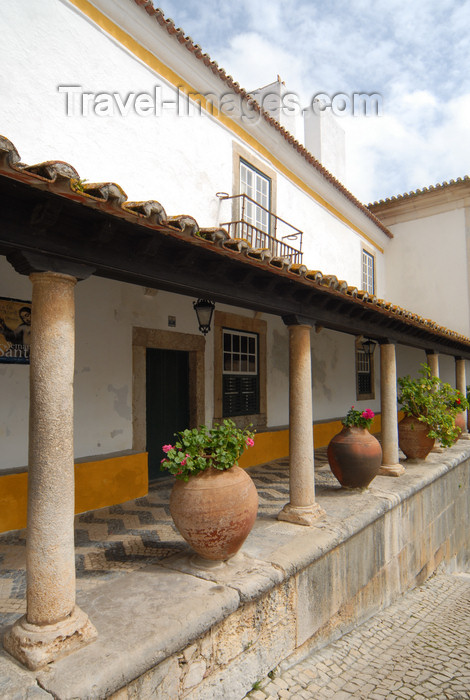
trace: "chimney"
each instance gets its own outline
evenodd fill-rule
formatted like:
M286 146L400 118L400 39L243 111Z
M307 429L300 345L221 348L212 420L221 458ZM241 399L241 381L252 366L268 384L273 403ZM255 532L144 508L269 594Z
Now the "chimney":
M319 160L324 167L341 182L345 182L346 172L345 145L345 130L340 126L336 117L331 112L329 107L321 109L321 103L315 99L314 105L303 110L304 122L304 144L307 150Z
M278 74L277 79L272 83L255 90L250 93L265 111L269 113L271 117L277 121L298 140L303 141L301 110L297 100L287 97L296 98L297 96L287 90L284 81L283 82Z

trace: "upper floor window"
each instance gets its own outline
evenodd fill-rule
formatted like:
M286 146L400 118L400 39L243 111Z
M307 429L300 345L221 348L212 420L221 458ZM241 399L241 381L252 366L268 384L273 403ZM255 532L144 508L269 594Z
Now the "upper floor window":
M375 259L373 255L363 249L362 252L362 289L366 291L370 294L375 294Z
M252 248L260 253L271 253L273 257L288 259L292 263L302 263L302 231L284 219L277 215L277 173L265 163L239 144L233 143L233 195L221 191L217 195L222 201L231 200L231 218L228 217L228 207L223 204L220 209L219 225L227 230L230 237L244 240Z
M242 198L242 204L244 210L242 218L248 223L265 233L270 232L271 189L271 180L265 175L242 159L240 159L240 194L246 194L252 201Z

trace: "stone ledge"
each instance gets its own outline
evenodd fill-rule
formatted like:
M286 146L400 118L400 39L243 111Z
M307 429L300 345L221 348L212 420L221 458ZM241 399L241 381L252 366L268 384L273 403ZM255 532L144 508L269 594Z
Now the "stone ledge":
M328 516L309 527L307 532L299 526L285 522L263 522L258 520L244 545L243 552L253 557L261 559L285 571L286 576L291 576L300 571L383 516L389 511L403 503L464 461L470 457L470 448L466 441L464 447L458 443L443 454L430 454L427 459L408 465L404 460L405 472L401 477L394 479L384 476L376 476L369 488L360 493L339 488L335 489L317 489L317 500Z
M240 552L227 562L208 562L194 554L178 554L163 561L161 565L166 568L173 569L199 578L229 586L237 591L242 603L258 598L285 579L285 572L268 563Z
M62 700L85 698L89 700L105 698L189 644L237 609L240 602L238 594L231 588L152 565L108 584L104 584L78 597L78 603L88 614L98 631L98 639L92 644L52 664L46 670L36 671L36 677L43 688Z

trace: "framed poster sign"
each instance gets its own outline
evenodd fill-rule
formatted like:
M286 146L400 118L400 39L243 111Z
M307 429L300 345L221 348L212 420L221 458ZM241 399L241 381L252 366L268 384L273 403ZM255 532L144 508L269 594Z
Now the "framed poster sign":
M20 300L0 297L0 363L6 363L29 364L31 329L31 302Z

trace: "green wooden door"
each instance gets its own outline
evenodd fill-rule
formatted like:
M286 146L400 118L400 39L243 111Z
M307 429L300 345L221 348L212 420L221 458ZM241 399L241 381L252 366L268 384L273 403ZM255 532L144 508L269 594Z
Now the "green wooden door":
M164 455L161 445L174 443L174 433L189 427L189 353L184 351L167 350L147 348L146 355L146 408L147 442L149 473L150 480L164 476L168 476L168 472L160 469L160 463Z

